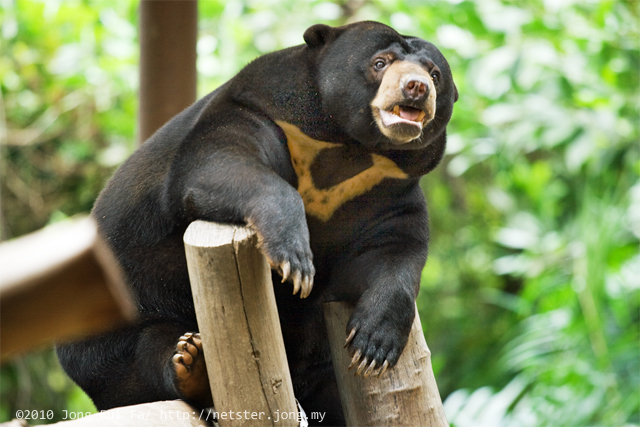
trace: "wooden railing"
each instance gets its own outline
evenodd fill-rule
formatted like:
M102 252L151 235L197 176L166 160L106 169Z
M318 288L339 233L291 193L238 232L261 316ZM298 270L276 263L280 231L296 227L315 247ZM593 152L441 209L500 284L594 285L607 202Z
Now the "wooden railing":
M217 411L237 411L249 408L253 411L270 413L295 411L295 404L274 295L270 269L265 258L256 246L257 237L249 228L196 221L189 226L184 238L190 277L214 403ZM348 368L351 358L344 346L346 324L354 308L343 302L324 303L324 310L333 361L347 424L351 426L408 426L441 427L448 426L431 365L431 354L425 341L417 311L408 343L397 365L379 377L356 377ZM220 426L255 425L250 420L219 420ZM285 425L282 419L279 423L265 424L264 420L256 425Z
M214 404L217 413L245 412L271 414L270 420L247 417L218 419L219 426L298 426L297 417L275 417L274 413L298 414L281 332L269 266L258 248L256 234L249 228L196 221L190 225L184 237L190 277ZM0 261L4 280L0 281L2 324L2 354L5 359L20 352L58 340L98 331L133 318L133 307L118 267L97 234L94 222L87 219L0 245ZM425 341L417 311L408 343L396 366L380 376L356 377L347 369L351 358L344 347L345 327L353 308L344 302L324 303L324 312L336 376L347 423L351 426L405 426L444 427L448 426L431 366L431 354ZM213 415L180 401L166 401L114 409L77 420L64 422L64 427L79 425L106 426L209 426ZM88 320L87 310L96 315L97 306L103 307L99 320ZM37 251L41 245L48 245L49 251ZM52 305L51 289L58 297ZM68 242L66 252L62 251L63 242ZM57 250L57 256L45 256ZM28 426L24 420L18 425Z

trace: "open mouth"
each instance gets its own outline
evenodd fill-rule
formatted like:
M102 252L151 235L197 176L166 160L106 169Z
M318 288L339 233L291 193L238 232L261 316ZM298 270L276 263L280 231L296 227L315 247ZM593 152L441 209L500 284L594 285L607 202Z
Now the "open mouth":
M397 124L404 123L422 128L424 119L426 115L425 111L420 109L408 106L396 105L390 110L386 110L380 109L379 112L382 123L387 127Z

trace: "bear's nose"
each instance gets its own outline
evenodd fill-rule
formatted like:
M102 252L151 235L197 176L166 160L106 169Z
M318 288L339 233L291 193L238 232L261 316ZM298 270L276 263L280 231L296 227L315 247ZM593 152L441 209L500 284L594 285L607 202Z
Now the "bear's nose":
M425 100L429 93L429 86L425 79L420 78L416 76L412 78L407 79L403 87L403 95L407 98L413 101L420 101Z

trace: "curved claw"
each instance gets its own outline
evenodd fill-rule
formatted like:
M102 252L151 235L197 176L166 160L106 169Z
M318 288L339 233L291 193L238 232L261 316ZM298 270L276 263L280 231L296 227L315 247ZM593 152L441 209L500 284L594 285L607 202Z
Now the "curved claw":
M293 277L294 288L293 289L293 295L297 294L301 287L301 275L300 271L295 271Z
M280 283L284 283L288 278L290 273L291 266L289 261L285 261L285 262L281 264L281 268L282 282Z
M379 377L383 375L386 371L389 365L388 359L387 361L386 359L380 369L380 371L377 376Z
M348 365L348 370L352 369L357 363L359 360L362 354L360 350L358 349L352 358L352 359L349 366Z
M366 369L363 374L363 377L366 378L373 373L374 370L376 366L376 360L374 359L371 363Z
M360 364L357 369L355 373L355 376L358 376L363 370L366 366L368 362L368 358L365 355L365 357Z
M347 337L344 345L343 348L345 348L350 344L354 337L356 333L356 328L352 328L350 332L348 337Z
M302 288L300 296L302 298L307 298L311 292L311 291L313 284L313 278L308 276L304 276L306 277L302 280Z

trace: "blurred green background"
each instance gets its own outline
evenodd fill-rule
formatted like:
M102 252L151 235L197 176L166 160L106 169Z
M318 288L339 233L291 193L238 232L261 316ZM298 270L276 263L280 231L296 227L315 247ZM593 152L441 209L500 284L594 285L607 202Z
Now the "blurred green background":
M422 37L435 43L449 60L460 95L449 129L447 157L422 183L430 208L433 238L418 303L440 390L451 427L640 426L640 233L639 36L640 4L637 0L599 1L576 0L378 1L200 0L198 54L199 96L211 91L260 54L302 42L303 31L313 23L341 24L367 18L387 23L403 33ZM97 194L113 171L135 148L138 74L137 0L0 0L0 115L1 239L13 238L75 214L89 211ZM87 397L63 374L51 349L4 364L0 374L0 421L10 420L18 409L53 410L57 421L63 411L96 411Z

